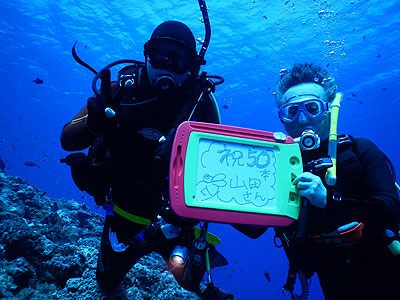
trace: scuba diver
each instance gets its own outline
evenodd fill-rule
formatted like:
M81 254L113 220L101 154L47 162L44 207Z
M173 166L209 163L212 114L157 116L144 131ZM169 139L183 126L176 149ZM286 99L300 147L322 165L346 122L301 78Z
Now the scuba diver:
M293 299L306 299L309 293L308 280L315 272L318 276L325 299L398 299L400 294L400 247L399 238L400 202L396 187L394 169L389 159L368 139L336 134L338 112L342 94L337 92L334 78L324 69L314 64L306 63L294 65L290 71L283 69L274 93L279 112L279 117L287 133L299 143L305 172L293 180L303 200L303 204L298 221L285 228L276 228L276 237L280 239L289 261L289 274L284 289L290 293ZM299 294L294 293L294 283L297 274L304 290ZM279 240L275 239L276 246Z
M194 227L200 222L176 216L169 208L167 188L170 152L176 129L185 120L220 123L219 111L213 93L216 85L223 82L223 77L207 75L204 71L199 75L200 65L205 64L204 56L210 37L210 28L204 0L199 0L206 26L206 37L199 55L196 50L196 41L191 31L183 22L167 21L158 26L144 46L145 63L129 60L116 61L97 72L77 57L74 44L73 53L76 60L96 74L92 85L95 95L87 100L87 105L62 129L61 140L62 147L68 151L78 151L90 147L87 156L83 153L73 153L63 159L71 168L73 179L79 188L94 196L96 203L107 209L98 260L96 279L102 290L113 290L142 256L154 251L158 253L166 260L170 271L183 288L195 292L203 299L233 299L233 295L225 293L214 286L208 273L211 268L228 264L209 239L206 226ZM111 81L110 67L121 63L131 63L119 71L117 81ZM199 285L206 271L208 275L207 289L201 291ZM101 91L96 88L97 79L101 79ZM217 83L210 79L218 79Z

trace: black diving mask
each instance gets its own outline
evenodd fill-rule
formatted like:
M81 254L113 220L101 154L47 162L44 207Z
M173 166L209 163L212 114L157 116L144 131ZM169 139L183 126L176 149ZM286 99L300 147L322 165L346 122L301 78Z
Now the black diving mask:
M163 69L171 71L177 74L181 75L189 71L192 67L196 59L196 55L193 50L180 43L173 40L161 40L153 39L148 42L147 48L147 52L149 59L150 64L157 69Z

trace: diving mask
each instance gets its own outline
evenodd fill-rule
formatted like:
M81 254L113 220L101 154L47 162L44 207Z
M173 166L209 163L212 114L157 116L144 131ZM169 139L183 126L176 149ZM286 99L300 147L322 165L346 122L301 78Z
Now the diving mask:
M197 53L195 54L192 50L187 47L183 46L180 43L169 40L167 41L154 39L149 41L147 46L148 50L147 52L150 64L157 69L162 69L171 71L179 75L181 75L189 71L195 62Z
M287 103L282 106L279 111L279 118L284 122L288 122L288 123L292 122L296 120L300 112L301 111L311 119L315 119L321 116L324 112L328 111L328 104L325 102L317 98L306 98L299 102Z

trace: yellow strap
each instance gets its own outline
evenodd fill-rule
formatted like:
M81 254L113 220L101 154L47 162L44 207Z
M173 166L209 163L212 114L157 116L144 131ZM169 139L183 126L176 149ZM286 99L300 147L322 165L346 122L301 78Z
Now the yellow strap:
M151 224L151 220L146 218L140 217L129 213L123 210L116 205L114 203L114 206L113 211L123 217L133 222L138 224L147 225L147 226ZM209 233L207 233L207 241L208 243L213 245L217 245L221 243L221 241L216 235ZM195 238L198 239L200 235L200 228L196 227L192 227L194 228L195 236Z
M114 203L114 206L113 211L123 217L133 222L138 224L147 225L147 226L151 224L151 220L146 218L140 217L129 213L123 210L116 205Z

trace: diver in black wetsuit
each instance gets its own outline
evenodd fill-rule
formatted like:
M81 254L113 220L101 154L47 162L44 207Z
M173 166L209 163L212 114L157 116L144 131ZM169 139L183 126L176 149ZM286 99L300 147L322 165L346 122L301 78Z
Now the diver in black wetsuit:
M293 180L299 192L309 203L303 240L296 239L296 224L288 228L277 230L289 259L292 275L297 273L309 278L316 272L326 299L400 299L400 259L398 237L400 214L400 203L389 162L385 155L368 139L339 136L337 147L337 181L330 186L325 181L326 169L309 168L311 172L305 172ZM309 166L322 158L328 157L328 144L332 103L336 94L336 86L334 80L324 69L312 64L295 64L290 71L283 70L275 90L276 102L279 108L279 116L288 134L295 138L299 138L304 166ZM306 299L296 296L292 299ZM292 287L285 286L290 292Z
M206 289L201 293L199 285L208 266L208 256L212 267L227 264L226 260L205 239L201 248L197 241L206 236L196 237L194 227L198 221L179 218L169 210L168 197L166 192L170 150L177 126L182 122L188 119L214 123L220 123L218 110L212 94L215 85L204 73L198 77L200 65L205 63L201 56L197 54L194 36L188 27L182 23L174 21L167 21L158 26L144 47L146 63L136 63L120 70L117 82L110 82L110 70L106 67L96 75L93 86L96 95L88 99L87 104L63 129L61 138L62 148L71 151L81 150L90 146L88 162L76 163L78 157L68 157L64 160L71 165L74 179L78 186L95 197L96 202L106 208L106 217L97 267L97 280L101 288L108 290L115 288L141 257L153 251L157 252L166 260L172 273L180 285L186 289L197 293L203 299L233 299L232 295L224 293L209 283ZM101 93L95 89L97 77L101 79Z

